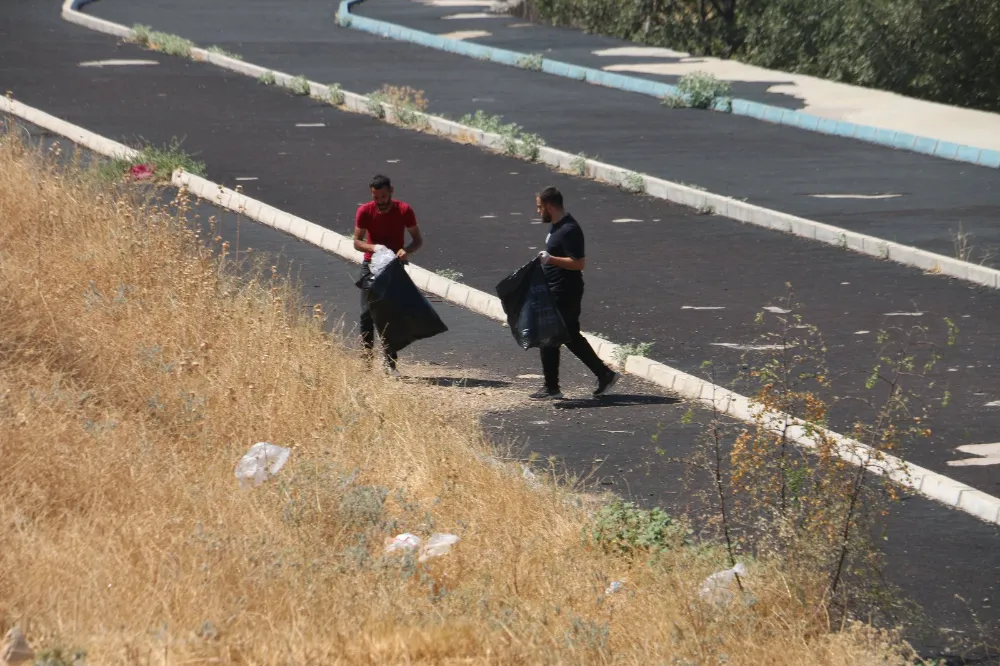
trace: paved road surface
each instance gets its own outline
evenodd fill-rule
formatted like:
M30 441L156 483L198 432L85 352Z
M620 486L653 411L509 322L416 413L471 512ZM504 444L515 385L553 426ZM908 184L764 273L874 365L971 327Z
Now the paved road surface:
M115 138L142 136L161 143L180 135L209 162L211 176L233 186L237 177L259 177L245 185L247 192L342 233L351 233L354 204L366 198L363 187L373 171L386 170L397 180L399 196L414 204L433 243L420 260L431 269L449 268L464 273L467 283L491 293L498 281L533 255L544 242L544 228L532 225L534 191L551 182L566 191L569 208L585 224L590 258L584 327L619 342L654 342L652 357L690 372L698 372L703 360L715 359L722 380L729 381L740 364L740 352L718 344L752 344L758 333L753 317L793 283L808 321L819 326L828 343L830 364L840 376L838 395L859 397L875 356L875 333L881 326L914 320L885 314L918 311L943 341L941 318L948 316L961 327L961 344L934 379L949 386L954 400L930 422L935 434L906 457L996 496L1000 493L1000 479L992 467L948 467L956 446L996 441L1000 410L985 405L996 400L1000 359L995 331L1000 330L1000 293L749 226L556 173L546 168L396 128L313 101L300 99L214 68L126 47L118 49L109 37L85 34L107 57L120 51L161 61L154 73L151 67L80 69L74 41L52 43L37 57L18 47L27 31L22 30L7 41L5 78L19 98ZM831 413L834 427L845 431L860 413L856 402L843 402ZM75 35L82 30L50 18L57 29ZM691 310L684 307L725 307L721 310ZM295 127L319 121L325 127Z
M202 45L219 44L255 63L324 82L339 82L348 90L365 94L387 83L425 90L431 110L456 117L480 109L520 124L560 149L582 153L629 169L691 184L768 207L951 256L955 255L953 231L973 232L974 252L1000 246L1000 231L995 224L1000 208L993 193L1000 181L1000 172L724 114L665 109L655 99L547 75L479 61L334 26L335 0L299 0L289 12L287 5L260 0L218 0L209 4L193 0L100 0L86 6L83 11L127 25L142 23L187 37ZM404 0L371 0L360 5L359 12L395 21L401 8L413 13L422 5ZM818 194L902 194L897 199L871 200L813 198Z
M729 310L706 313L713 321L677 323L695 312L679 310L690 298L728 298L730 307L752 314L767 291L750 289L747 283L779 284L785 256L812 271L829 299L845 270L868 290L884 290L886 300L872 312L896 305L888 295L911 275L943 305L965 307L976 304L976 291L834 251L828 256L806 244L723 221L698 216L661 202L636 199L597 184L574 181L534 166L394 128L270 89L207 66L152 54L58 21L42 7L17 7L18 30L0 41L0 80L18 99L114 138L141 135L158 142L185 135L188 149L202 153L212 178L233 186L235 177L254 176L261 180L243 184L249 194L345 233L350 227L354 205L365 198L364 184L372 171L385 168L399 181L399 195L415 204L430 242L419 263L430 268L459 268L473 285L489 290L501 276L533 253L541 230L531 225L532 192L543 182L554 182L586 205L593 260L599 267L619 266L589 273L591 316L584 324L618 334L629 327L622 313L639 325L671 329L683 346L661 338L661 357L693 370L711 349L703 345L721 335L746 335L748 318L729 319ZM986 621L996 620L993 598L1000 567L995 551L996 529L916 497L903 503L889 531L890 576L931 611L935 626L969 630L970 624L952 593L964 593ZM605 463L621 476L614 482L670 507L677 476L651 450L650 436L659 421L669 425L677 406L638 404L614 413L626 433L599 433L610 409L577 409L548 420L531 411L500 424L508 434L531 437L542 454L568 452L570 465L588 465L611 448L620 456ZM443 358L450 355L487 364L496 352L496 374L510 378L536 369L532 357L514 352L504 330L456 309L444 311L453 333L414 349ZM306 282L330 299L344 299L339 312L349 312L358 296L335 259L299 243L288 243L298 252L313 253L314 271ZM636 299L632 264L673 267L654 278L663 291L662 300ZM683 266L696 247L707 245L726 260L731 276L721 285L696 261ZM76 63L110 57L149 57L162 63L154 67L80 70ZM629 298L660 314L660 324L646 324L631 314ZM665 225L610 223L624 210L649 221L655 214ZM671 431L671 441L682 456L690 431ZM477 325L495 331L496 343L475 338ZM652 243L663 247L655 263L640 255ZM32 55L30 43L47 37L47 48ZM920 636L929 650L942 645L934 636ZM533 422L545 419L561 425L557 432ZM325 122L323 128L296 128L299 122ZM731 233L708 234L706 221ZM967 477L989 486L990 475ZM643 395L626 384L622 392ZM978 314L968 326L981 325ZM481 217L495 209L497 218Z

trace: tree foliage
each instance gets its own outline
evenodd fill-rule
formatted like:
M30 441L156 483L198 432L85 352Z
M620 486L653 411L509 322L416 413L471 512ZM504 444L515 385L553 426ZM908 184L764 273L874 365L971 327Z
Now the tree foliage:
M963 107L1000 111L1000 3L996 0L529 0L528 15L560 25L567 25L636 42L687 51L694 54L730 58L773 69L801 73Z

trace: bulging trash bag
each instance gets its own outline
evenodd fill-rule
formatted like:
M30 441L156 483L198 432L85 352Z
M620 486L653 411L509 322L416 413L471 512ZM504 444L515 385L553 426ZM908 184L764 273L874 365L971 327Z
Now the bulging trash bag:
M252 446L246 454L241 458L236 467L235 473L241 487L245 487L248 483L252 483L255 487L260 485L280 470L288 460L290 453L289 449L265 442L259 442Z
M380 274L367 284L369 309L377 331L385 343L396 352L401 351L415 341L432 337L448 330L430 303L415 285L398 258L394 257Z
M396 254L386 247L381 245L377 245L370 262L370 268L373 278L379 276L392 261L396 258Z
M509 328L519 346L526 350L533 347L557 346L569 340L566 326L550 292L539 259L537 257L500 282L495 288L506 315Z

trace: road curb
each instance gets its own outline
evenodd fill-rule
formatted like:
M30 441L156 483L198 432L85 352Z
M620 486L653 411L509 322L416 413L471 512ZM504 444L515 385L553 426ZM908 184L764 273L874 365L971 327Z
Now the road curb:
M761 413L761 409L748 398L725 388L648 358L631 355L625 359L624 370L693 402L697 402L737 420L753 423L759 418L772 431L786 431L791 441L804 448L815 448L818 436L833 440L837 456L856 465L863 465L874 474L886 475L896 483L926 497L994 524L1000 524L1000 499L922 467L909 464L893 456L880 454L861 443L825 429L807 429L804 424L778 412ZM360 263L364 255L353 249L353 239L203 178L178 169L172 176L171 183L199 198L238 213L266 226L272 227L355 263ZM410 264L406 270L418 287L445 300L497 321L506 321L498 297ZM67 138L103 155L112 156L136 154L134 150L39 110L6 98L0 98L0 109ZM584 333L602 359L615 365L620 345L589 333Z
M1000 168L1000 151L963 145L904 132L820 117L800 111L734 98L731 105L731 113L774 124L784 125L811 132L853 139L887 147L990 168ZM501 49L427 33L396 24L351 14L350 7L365 0L341 0L336 16L338 25L399 41L405 41L429 48L514 67L524 68L523 64L530 54ZM638 77L614 73L542 58L541 71L548 74L662 99L677 94L677 88L672 85Z
M557 169L626 189L641 185L642 192L654 197L741 222L836 246L843 249L912 267L937 275L950 277L994 289L1000 288L1000 270L987 267L943 255L755 205L736 199L579 156L543 145L539 150L537 161ZM428 114L414 113L432 133L493 150L503 151L504 137ZM286 73L252 64L194 46L191 50L191 57L243 75L258 78L267 72L274 75L276 85L288 87L296 77ZM121 37L128 37L131 31L126 27L82 14L73 7L92 0L64 0L63 19L85 27ZM371 115L367 96L339 89L344 101L339 106L356 113ZM310 96L328 100L332 91L329 86L309 80ZM396 113L392 105L382 104L388 118Z

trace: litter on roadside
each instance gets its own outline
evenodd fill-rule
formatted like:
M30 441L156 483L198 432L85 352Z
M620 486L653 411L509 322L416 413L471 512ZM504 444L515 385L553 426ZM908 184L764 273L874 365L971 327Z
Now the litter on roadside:
M737 563L733 568L724 570L711 575L705 580L700 589L699 596L704 600L717 604L722 604L730 602L734 596L732 589L736 576L744 577L747 571L742 563Z
M290 455L290 449L282 447L266 442L258 442L252 446L236 465L235 475L239 481L240 487L244 487L250 483L255 487L260 485L276 474L284 466Z
M423 562L429 559L447 554L453 545L459 541L459 537L453 534L435 533L424 543L419 536L409 533L402 533L393 538L386 540L385 554L389 554L398 551L414 551L420 548L419 562Z
M459 541L459 537L452 534L448 534L434 533L428 540L424 546L418 561L423 562L431 558L447 554L450 550L452 545Z
M418 536L408 533L402 533L391 539L387 539L387 544L385 550L386 554L401 550L414 550L420 547L421 540Z

